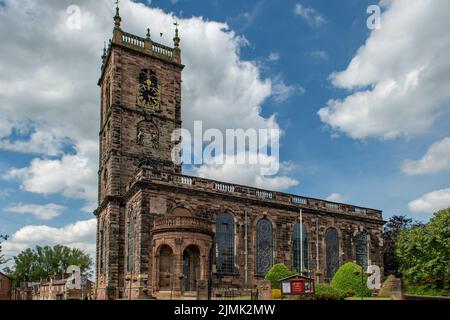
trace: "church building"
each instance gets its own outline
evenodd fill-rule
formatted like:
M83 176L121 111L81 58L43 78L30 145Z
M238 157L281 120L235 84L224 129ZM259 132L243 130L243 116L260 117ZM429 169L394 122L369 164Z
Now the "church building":
M98 206L95 212L98 221L97 244L96 299L180 298L187 297L206 299L214 288L254 288L274 264L281 263L320 282L329 281L341 264L353 261L363 266L374 265L382 266L382 212L377 210L195 177L183 175L181 166L172 161L172 150L180 141L172 141L172 132L182 127L181 85L183 67L177 26L172 48L153 41L149 29L145 38L122 31L121 18L117 7L113 36L104 53L99 84L101 91L101 107Z

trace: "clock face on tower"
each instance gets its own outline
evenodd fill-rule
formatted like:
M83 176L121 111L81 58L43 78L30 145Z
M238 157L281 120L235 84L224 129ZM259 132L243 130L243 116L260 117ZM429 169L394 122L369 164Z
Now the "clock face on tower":
M139 73L137 92L137 105L145 109L156 111L160 111L160 93L158 85L158 81L155 74L151 70L142 70L140 74Z

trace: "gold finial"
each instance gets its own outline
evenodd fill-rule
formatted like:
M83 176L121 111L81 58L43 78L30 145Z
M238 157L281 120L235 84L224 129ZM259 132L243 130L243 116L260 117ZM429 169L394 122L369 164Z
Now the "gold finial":
M116 15L114 17L115 27L120 29L121 22L122 20L120 16L119 6L120 2L120 0L116 0L115 2L116 6Z
M179 48L180 43L179 32L179 28L178 30L179 24L177 21L174 24L175 28L176 26L175 32L174 43L175 48Z

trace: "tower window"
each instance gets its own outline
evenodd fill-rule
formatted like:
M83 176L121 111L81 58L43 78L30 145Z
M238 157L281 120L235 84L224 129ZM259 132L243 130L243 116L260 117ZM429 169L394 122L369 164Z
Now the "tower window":
M134 262L135 242L135 217L134 213L131 213L129 218L128 233L128 271L133 273L134 269Z

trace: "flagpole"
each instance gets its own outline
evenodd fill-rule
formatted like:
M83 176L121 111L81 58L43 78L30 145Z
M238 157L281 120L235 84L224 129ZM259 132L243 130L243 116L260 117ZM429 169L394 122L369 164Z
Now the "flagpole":
M303 275L304 264L303 247L303 222L302 209L300 209L300 257L300 266L301 270L300 271L301 275Z

